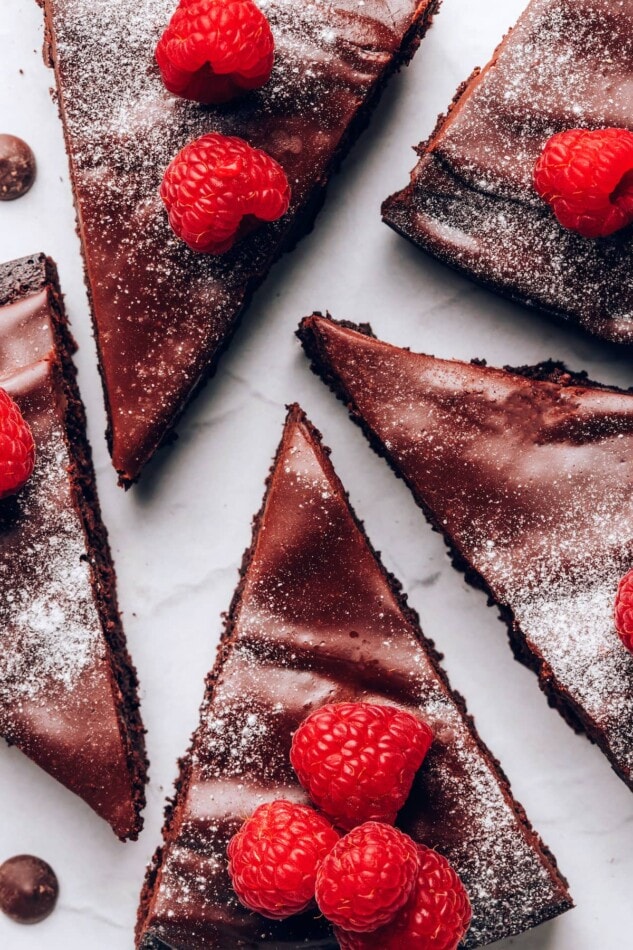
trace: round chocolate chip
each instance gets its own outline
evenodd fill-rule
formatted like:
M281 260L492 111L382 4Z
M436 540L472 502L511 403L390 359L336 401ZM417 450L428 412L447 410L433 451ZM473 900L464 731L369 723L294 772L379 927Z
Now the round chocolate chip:
M35 179L36 171L36 163L34 155L30 147L21 139L15 136L7 134L0 134L0 200L7 201L17 199L26 193L31 187Z
M17 923L26 924L35 924L45 919L53 910L57 900L59 889L57 878L53 870L45 861L30 855L18 855L7 860L0 867L0 910Z

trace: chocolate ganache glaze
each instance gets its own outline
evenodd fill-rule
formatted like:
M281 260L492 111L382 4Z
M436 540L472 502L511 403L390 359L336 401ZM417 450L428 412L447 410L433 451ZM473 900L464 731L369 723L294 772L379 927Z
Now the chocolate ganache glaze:
M631 89L633 54L633 0L533 0L486 68L466 82L428 142L419 146L420 161L412 173L410 185L384 202L383 215L386 223L448 264L509 297L576 324L599 337L622 344L633 344L633 232L630 227L606 239L589 240L563 228L532 186L532 169L547 140L555 133L574 128L620 127L633 130Z
M0 501L0 635L0 734L86 802L111 825L121 839L137 836L142 824L139 813L143 805L146 766L142 726L139 718L136 676L127 653L116 600L115 576L97 499L90 451L85 435L85 417L77 388L71 353L76 348L67 328L54 264L42 255L0 265L0 385L16 400L34 435L37 463L32 477L19 495Z
M367 118L388 76L413 54L440 0L325 0L269 0L261 5L270 21L277 49L273 76L264 88L224 107L202 108L168 94L153 63L153 49L175 6L175 0L45 0L49 59L55 65L109 418L108 438L114 464L124 485L132 482L164 439L198 386L212 373L244 307L276 258L310 228L329 176ZM185 144L209 131L238 136L271 154L284 168L292 189L291 211L278 222L264 226L219 258L194 253L171 232L157 191L168 163Z
M619 580L633 565L633 394L599 386L555 363L511 371L438 359L391 346L345 325L315 315L304 320L299 333L315 369L348 406L374 446L406 482L433 525L445 535L457 565L501 607L517 657L536 670L549 697L574 726L583 729L604 751L616 772L633 788L633 658L620 642L613 625L613 605Z
M431 643L425 639L395 580L386 574L354 514L317 433L296 405L290 411L261 512L255 522L253 543L246 555L216 666L208 679L199 728L181 768L175 800L168 813L163 842L148 873L139 911L137 947L152 948L333 948L337 945L326 921L315 911L276 923L242 909L230 885L225 852L228 839L260 803L278 798L307 801L288 760L292 733L310 710L329 702L362 700L394 703L423 717L434 731L434 742L398 823L414 837L447 855L465 881L475 914L464 947L476 947L524 930L569 909L572 902L552 856L533 831L498 766L480 740L459 696L451 691Z

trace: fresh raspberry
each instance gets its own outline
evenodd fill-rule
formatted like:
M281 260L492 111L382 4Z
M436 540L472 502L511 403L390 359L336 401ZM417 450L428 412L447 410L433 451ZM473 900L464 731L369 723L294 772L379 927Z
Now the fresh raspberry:
M370 932L390 922L407 902L414 886L419 868L419 858L416 845L411 838L392 826L375 822L367 822L351 831L335 845L318 870L316 882L316 898L319 909L330 922L344 930L363 933Z
M253 148L239 138L210 133L185 146L172 161L165 173L160 191L173 231L194 250L202 253L221 254L230 249L236 241L254 229L258 221L273 221L286 214L290 200L290 188L282 167L264 151Z
M547 143L534 168L534 184L538 193L551 207L563 227L576 231L586 238L606 237L633 223L633 133L624 129L608 128L600 131L572 130L554 135Z
M618 634L623 644L629 651L633 652L633 570L631 570L620 581L616 597L614 614L615 618L615 623Z
M0 499L14 494L22 488L33 472L35 461L35 448L32 434L17 405L5 390L0 389Z
M468 930L472 917L472 912L468 896L459 877L445 858L423 845L417 845L420 867L415 885L409 901L392 922L369 934L360 934L347 932L335 927L335 935L342 950L428 950L456 950Z
M166 89L180 97L206 104L224 103L247 90L262 87L270 77L274 56L274 42L268 20L252 0L182 0L156 47L155 55Z
M271 919L281 919L303 912L314 900L316 875L320 864L339 840L339 835L324 818L311 808L281 800L259 806L228 844L229 872L234 889L241 903L251 910Z
M348 830L366 821L375 820L393 824L399 811L406 802L416 773L420 767L432 743L433 735L429 727L414 715L392 706L366 703L343 703L326 705L310 714L294 734L290 756L292 764L302 784L314 802L337 825Z

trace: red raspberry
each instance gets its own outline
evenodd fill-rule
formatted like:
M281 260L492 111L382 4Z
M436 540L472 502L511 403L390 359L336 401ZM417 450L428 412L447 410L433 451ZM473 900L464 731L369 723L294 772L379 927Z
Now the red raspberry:
M534 168L534 184L538 193L551 207L562 226L578 232L586 238L606 237L633 223L633 133L625 129L609 128L595 131L571 130L554 135L548 142Z
M365 821L376 820L394 824L397 814L406 802L415 776L429 750L433 737L430 728L414 715L391 706L366 703L342 703L326 705L310 714L294 734L290 756L292 764L302 784L314 802L338 826L349 829Z
M257 219L271 222L286 214L290 200L290 190L286 176L280 165L265 152L251 147L241 139L212 133L199 138L182 149L167 168L160 191L173 231L194 250L202 253L221 254L230 249L234 243L257 226Z
M5 390L0 389L0 499L14 494L22 488L33 472L35 461L35 448L32 434L17 405Z
M445 858L423 845L418 845L420 868L415 886L407 904L391 923L369 934L358 934L335 929L335 934L342 950L428 950L456 950L468 930L472 917L472 912L468 896L459 877Z
M614 612L616 629L621 640L624 645L629 651L633 652L633 570L631 570L621 580L617 592Z
M260 806L228 843L229 872L234 889L241 903L251 910L271 919L281 919L303 912L314 900L316 875L319 865L339 840L339 835L323 817L309 807L281 800Z
M270 77L274 56L274 41L268 21L252 0L182 0L156 47L155 56L165 85L169 91L181 97L205 104L223 103L248 90L262 87Z
M363 933L372 931L390 922L407 902L414 886L419 868L419 858L416 845L408 836L392 826L375 822L368 822L351 831L335 845L318 870L316 882L316 899L320 910L331 923L345 930Z

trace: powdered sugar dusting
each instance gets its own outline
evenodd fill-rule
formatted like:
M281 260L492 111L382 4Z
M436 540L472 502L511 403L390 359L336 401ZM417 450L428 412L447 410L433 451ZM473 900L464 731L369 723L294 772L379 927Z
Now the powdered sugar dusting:
M313 447L296 435L277 465L256 550L245 580L230 651L205 702L190 759L192 775L175 842L169 845L162 864L160 884L147 927L151 934L169 941L222 941L228 934L247 943L292 946L305 942L305 932L291 932L241 911L227 876L225 851L228 838L260 803L277 798L306 801L289 763L290 737L309 709L327 702L361 700L398 703L423 715L434 732L434 743L403 818L403 827L448 856L466 883L474 908L474 921L464 946L472 948L520 931L563 910L567 901L560 883L540 853L494 769L482 753L456 701L441 680L372 557ZM306 915L310 947L330 947L333 939L325 924Z
M633 127L630 99L630 64L633 57L633 0L533 0L492 67L441 131L413 174L412 187L389 201L385 219L438 256L521 301L578 321L592 332L618 341L633 342L633 286L630 280L633 240L627 231L606 240L592 242L562 228L534 190L531 179L534 165L550 135L569 128Z
M540 201L532 187L532 169L544 143L556 132L570 128L633 124L627 93L630 64L633 53L633 37L630 31L633 3L629 0L533 0L498 56L494 68L488 72L469 99L468 105L446 129L438 145L439 152L467 182L482 191L540 206Z
M171 95L164 89L153 60L155 46L174 9L174 0L102 0L54 1L60 11L56 23L57 54L64 75L83 84L65 103L69 129L74 136L73 156L80 168L114 168L132 177L132 182L118 181L119 189L141 184L152 188L177 150L190 140L212 129L229 134L240 134L240 124L251 121L242 108L205 109ZM278 50L274 74L264 90L257 94L256 107L262 127L268 115L276 113L281 98L292 108L300 101L308 113L316 110L323 93L323 70L338 66L335 46L325 41L324 50L315 51L315 41L322 38L324 17L335 18L335 4L309 2L300 6L287 0L260 3L275 30Z
M171 909L170 917L190 913L196 917L226 903L240 913L234 896L227 888L225 848L229 836L258 804L279 797L304 801L304 794L287 766L290 734L302 717L301 710L319 694L325 699L338 699L341 687L345 697L387 702L390 694L356 693L353 684L321 677L306 653L289 655L283 644L289 637L271 614L257 631L250 625L244 635L251 645L240 643L231 654L213 698L203 709L202 724L192 759L195 777L190 793L192 817L185 823L175 847L169 851L162 873L160 904ZM437 749L425 766L425 777L415 799L425 817L424 798L433 796L428 818L421 818L422 840L447 854L466 884L474 909L474 921L465 946L475 947L523 929L540 918L544 908L559 901L549 870L542 864L497 780L475 745L458 709L439 683L430 681L428 662L420 648L413 646L408 628L400 626L384 641L385 666L395 678L404 671L387 664L391 648L401 652L403 637L412 652L406 674L412 691L419 695L418 710L434 731ZM156 934L170 935L157 925ZM225 808L229 805L230 821L227 825ZM259 648L266 640L266 656ZM429 817L437 809L437 822Z
M37 439L37 456L35 472L19 500L19 523L14 529L9 518L5 519L0 536L0 577L4 577L2 602L0 606L0 625L5 633L0 658L0 723L10 731L13 710L24 702L50 701L51 690L71 691L84 671L94 661L102 635L91 586L83 528L59 476L70 464L62 432L56 427Z
M56 40L55 53L78 207L81 219L105 379L114 430L114 462L119 469L134 475L149 457L217 355L253 286L263 278L308 199L325 184L346 132L398 50L420 6L415 1L375 0L360 8L355 0L268 0L263 5L275 38L276 56L272 77L262 89L221 108L204 108L168 94L153 60L156 41L174 9L175 0L48 0ZM234 251L219 258L194 253L172 234L158 192L165 168L184 145L209 131L238 136L265 150L283 166L292 189L290 213L240 242Z
M624 777L633 777L633 658L619 641L613 621L613 607L619 580L633 565L633 394L591 386L552 366L538 367L527 376L486 367L436 359L392 347L321 320L316 330L330 358L330 369L363 420L387 450L395 469L403 475L459 557L481 575L508 620L515 620L515 640L562 690L561 701L572 708Z
M612 542L612 553L590 552L583 556L587 536L571 511L566 523L559 525L560 536L567 531L567 538L544 539L541 552L535 553L522 577L503 552L495 555L488 549L475 549L473 561L484 576L493 580L503 602L511 605L513 614L532 648L543 656L561 688L569 691L576 706L602 730L604 742L624 774L633 775L633 705L631 693L633 684L633 658L616 637L613 619L613 607L619 581L633 563L633 510L627 516L618 497L600 511L592 512L590 530Z
M633 563L633 517L632 478L630 464L608 469L622 459L633 459L633 397L622 396L620 402L628 411L628 434L593 436L587 431L588 446L604 444L605 459L585 455L582 445L559 456L559 468L550 470L551 484L544 483L541 490L553 507L526 508L521 519L511 518L506 532L500 531L498 518L474 519L472 527L462 539L472 556L472 563L491 584L499 601L508 605L534 652L543 656L561 688L570 691L574 703L603 731L603 739L622 771L633 775L633 658L616 637L612 610L619 581ZM522 487L502 483L505 495L516 506ZM616 430L622 422L614 415Z

